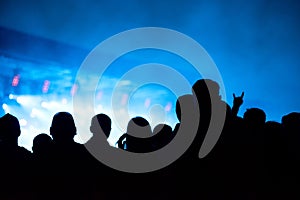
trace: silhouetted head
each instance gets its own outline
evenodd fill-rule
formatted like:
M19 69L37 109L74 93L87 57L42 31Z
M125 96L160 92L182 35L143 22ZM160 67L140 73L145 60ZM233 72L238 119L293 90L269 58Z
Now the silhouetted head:
M60 141L73 141L73 139L76 134L76 129L75 125L74 120L71 114L67 112L60 112L54 115L50 129L50 133L53 138L53 139L55 142Z
M34 154L40 156L38 155L43 155L47 153L50 149L52 144L52 138L48 135L44 133L42 133L38 135L33 139L33 143L32 150Z
M173 135L171 126L170 126L166 124L158 124L153 130L153 134L154 142L153 140L154 150L161 148L166 145L173 139Z
M261 127L265 124L266 120L266 115L264 111L258 108L250 108L249 110L248 108L244 114L243 118L245 122L251 126L256 127Z
M153 131L153 135L157 135L155 134L160 133L171 134L172 133L172 129L171 126L170 126L166 124L158 124L158 125L154 127Z
M141 117L134 117L136 118L132 118L128 123L127 129L127 133L135 137L142 138L150 137L152 134L151 128L149 122L145 119Z
M0 140L4 141L15 140L19 137L21 133L20 126L18 119L14 116L10 114L6 114L0 118Z
M110 117L104 114L98 114L92 118L91 123L90 130L93 134L97 134L103 132L107 138L109 137L111 130L111 121Z
M197 81L196 82L192 87L192 91L193 93L197 98L200 104L201 103L206 101L217 100L215 101L221 100L221 96L219 94L219 90L220 88L218 83L212 80L208 79L201 79Z
M274 136L276 134L277 134L281 133L282 129L282 124L279 123L274 121L267 121L265 124L265 131L268 133L272 134Z
M196 106L197 99L195 99L193 95L189 94L185 94L187 95L183 95L177 98L176 105L176 114L179 121L181 121L182 115L183 113L182 112L188 113L190 111L185 111L180 108L184 105L181 106L181 104L189 104L193 105L192 104Z
M290 113L282 117L281 122L282 120L282 125L283 125L285 129L292 130L300 130L300 113L295 112L291 112L293 113Z

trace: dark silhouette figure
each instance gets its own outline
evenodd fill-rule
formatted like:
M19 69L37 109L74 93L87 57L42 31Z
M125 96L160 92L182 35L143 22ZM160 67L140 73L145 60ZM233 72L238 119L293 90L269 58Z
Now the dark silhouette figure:
M34 189L35 199L42 199L40 198L47 199L51 199L53 196L49 194L49 188L45 186L47 186L48 183L50 187L51 185L52 184L47 182L51 180L56 173L52 173L53 171L53 160L50 159L52 154L53 143L52 138L48 135L44 133L42 133L38 135L33 139L33 144L32 148L33 154L33 164L32 168L33 172L30 178L31 178L32 181L34 185L33 185L32 189Z
M111 196L113 193L115 198L119 198L116 190L121 190L116 182L122 183L123 177L121 173L115 170L108 167L102 163L98 159L97 161L97 156L92 154L101 153L103 149L111 148L112 150L116 150L116 148L110 146L107 140L110 135L111 129L111 125L112 123L110 117L105 114L101 113L96 115L92 118L90 128L90 132L94 135L83 145L89 150L91 154L87 155L86 167L87 171L85 174L88 176L87 183L86 185L90 184L89 189L90 187L90 193L94 196L95 194L98 198L107 199L111 198Z
M53 143L52 138L48 135L44 133L42 133L38 135L33 139L33 144L32 148L33 154L35 159L41 161L47 160L49 158L51 151L52 146L53 148Z
M51 171L52 175L51 180L49 184L51 183L52 195L60 195L60 198L84 199L88 198L90 185L82 183L84 182L88 183L86 176L88 169L89 154L84 146L84 145L74 142L74 137L76 134L76 128L73 117L70 113L66 112L60 112L54 115L50 129L50 134L53 139L53 146L51 154ZM74 193L74 191L82 191L79 193Z
M52 156L55 161L58 165L57 166L59 171L64 171L69 172L73 169L75 169L78 165L82 164L82 159L84 159L86 151L83 145L75 142L74 137L76 134L76 128L74 120L71 114L67 112L60 112L54 115L50 129L50 135L52 136L53 140ZM64 166L66 168L63 170Z
M31 168L32 154L28 150L23 147L18 146L18 138L21 133L20 127L18 119L14 116L10 114L6 114L0 118L0 158L1 162L0 167L1 178L0 181L0 191L1 199L10 199L31 198L30 187L31 180L29 180L31 172Z
M246 188L252 187L252 190L248 189L247 192L249 197L250 195L253 199L256 196L262 196L264 191L263 179L264 153L264 129L266 120L266 116L265 112L261 109L257 108L251 108L247 109L243 116L244 123L245 127L243 135L244 135L243 146L243 151L242 149L244 155L243 160L243 164L242 168L248 172L243 174L244 180L246 180L244 183Z
M23 147L18 146L18 137L20 136L21 132L19 123L18 119L14 116L10 114L5 114L4 116L0 118L0 156L3 161L10 162L22 162L30 160L32 157L31 153L26 149Z
M243 103L244 92L242 92L241 96L235 96L237 95L233 94L234 101L233 99L232 115L234 116L237 116L238 112L240 107Z
M272 190L280 185L280 183L283 183L283 179L285 170L284 171L287 161L286 157L287 153L287 145L286 140L284 136L283 127L280 123L272 121L265 122L264 131L263 146L264 166L264 170L263 175L264 173L265 181L269 184L266 184L274 187L269 187L269 193L272 193ZM280 188L277 188L276 192L280 191ZM283 184L279 187L283 188ZM273 192L277 195L278 193Z
M282 123L287 140L288 146L288 156L289 160L294 164L292 166L297 163L300 163L300 117L300 113L294 112L292 112L282 117Z
M60 112L54 115L50 129L50 136L44 133L38 135L33 139L32 153L17 144L21 131L18 119L10 114L6 114L0 118L0 199L132 199L175 199L184 197L188 199L198 198L203 199L299 199L300 177L300 113L292 112L282 117L281 123L270 121L266 122L266 114L262 109L256 108L247 109L242 118L238 116L239 110L244 101L244 92L239 96L233 95L233 103L232 110L226 102L221 100L218 83L208 79L200 79L193 85L192 94L187 94L179 97L176 102L176 114L179 121L173 129L168 124L158 124L152 131L148 121L141 117L132 118L128 123L127 130L119 139L117 143L120 149L111 147L107 141L111 132L112 122L109 116L102 114L95 115L91 120L90 131L93 135L85 145L74 142L74 137L77 131L74 120L71 114L66 112ZM136 153L157 155L157 162L160 158L159 150L180 140L188 139L191 133L197 133L195 137L181 157L166 167L153 172L141 173L127 173L118 171L107 166L99 161L93 152L100 150L122 151L126 154ZM214 113L224 116L224 122L222 132L215 146L205 158L198 159L198 155L210 127L221 121L212 121Z
M169 125L165 124L159 124L153 129L152 144L153 151L154 151L159 149L163 147L169 143L173 138L172 128Z
M283 127L284 133L285 138L287 143L287 152L286 156L287 160L285 164L285 174L284 172L285 177L284 184L285 182L286 193L290 199L298 199L300 198L299 189L300 185L299 181L300 177L300 170L299 172L300 164L300 113L298 112L292 112L288 114L283 116L281 120L281 123Z
M105 135L108 138L110 134L111 128L111 118L104 114L99 114L95 116L92 119L91 127L90 128L91 132L95 134L101 130L98 130L99 126L99 124L102 131Z
M226 103L222 101L219 92L220 87L219 87L218 83L212 80L208 79L200 79L193 85L192 90L195 100L194 100L197 105L199 113L198 125L198 129L196 137L188 150L189 151L189 155L195 159L198 158L198 154L201 146L206 135L211 122L213 111L219 116L223 115L225 119L226 109ZM213 123L222 123L218 121Z
M176 101L175 111L177 118L179 122L179 123L176 124L173 131L173 135L174 137L177 133L180 125L181 119L181 110L180 103L183 98L185 98L185 96L180 96Z
M145 119L141 117L135 117L130 120L127 127L127 133L124 134L119 138L118 143L118 147L122 149L124 149L131 152L140 153L151 152L152 150L151 138L150 138L152 134L151 128L149 122Z
M104 114L98 114L92 118L91 123L90 130L93 135L90 140L85 144L88 145L97 145L98 141L102 138L99 136L105 135L105 136L107 140L109 136L111 131L111 121L110 117Z

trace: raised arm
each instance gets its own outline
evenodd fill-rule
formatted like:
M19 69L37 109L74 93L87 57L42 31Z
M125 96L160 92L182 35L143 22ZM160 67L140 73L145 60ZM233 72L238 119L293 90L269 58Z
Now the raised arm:
M236 96L234 92L233 95L233 99L234 97L233 101L232 114L233 116L237 116L238 112L240 107L243 103L244 92L242 92L241 96Z

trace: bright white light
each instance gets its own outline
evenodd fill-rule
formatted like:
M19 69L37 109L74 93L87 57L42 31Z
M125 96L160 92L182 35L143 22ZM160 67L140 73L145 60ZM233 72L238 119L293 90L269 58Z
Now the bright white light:
M8 111L8 105L4 103L3 102L2 107L6 113L7 109Z
M13 94L9 94L9 99L13 99L14 97L14 95Z
M66 105L67 103L67 99L65 98L62 99L62 104Z
M28 98L27 98L20 96L21 97L17 97L17 99L16 99L19 104L23 105L28 103Z
M48 107L48 103L43 101L41 104L41 107L46 108Z
M21 119L19 120L20 126L26 126L27 125L27 121L25 119Z
M30 115L33 119L34 118L38 115L39 112L38 109L34 108L33 108Z

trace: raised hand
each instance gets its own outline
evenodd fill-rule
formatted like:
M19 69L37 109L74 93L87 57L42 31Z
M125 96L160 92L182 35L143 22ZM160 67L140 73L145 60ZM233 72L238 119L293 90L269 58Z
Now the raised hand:
M234 92L233 95L233 99L234 97L233 101L232 114L233 116L237 116L237 114L239 110L240 107L243 103L244 92L242 92L241 96L236 96Z
M241 96L236 96L234 92L233 95L234 99L233 102L233 106L237 106L240 107L243 103L244 92L242 92Z

